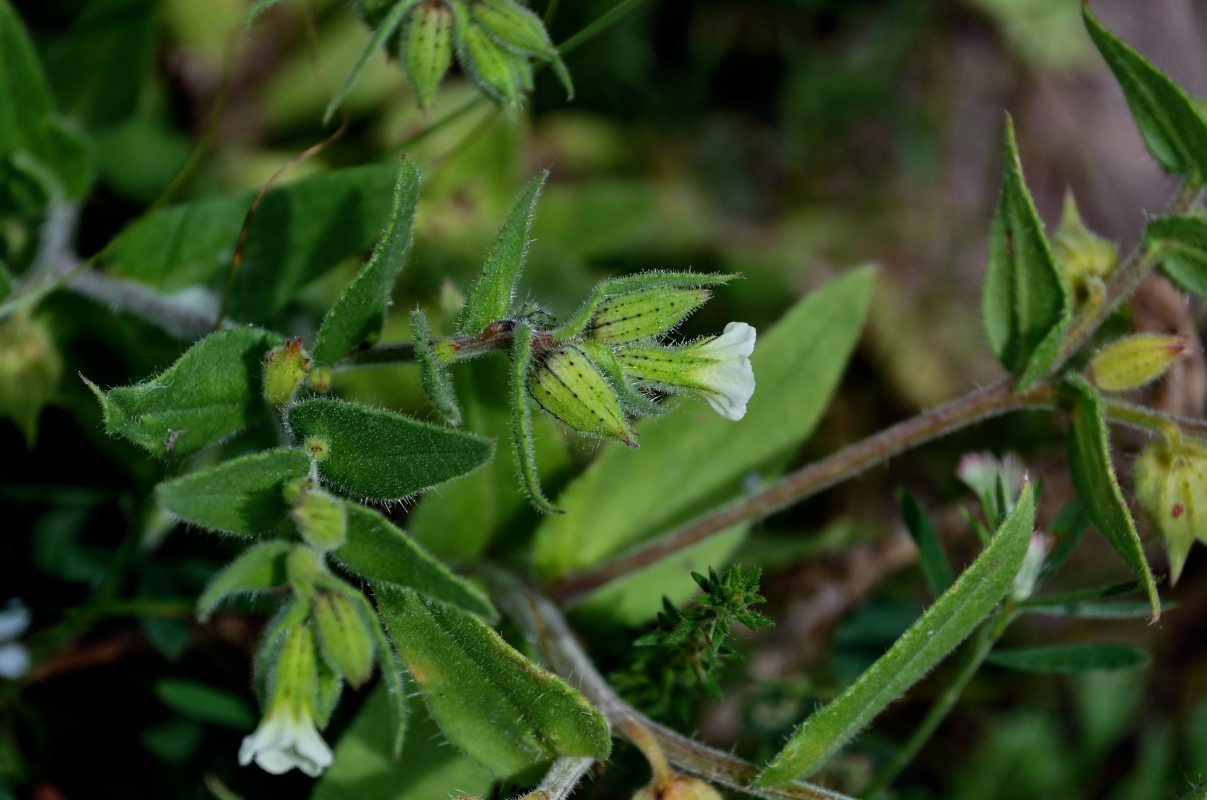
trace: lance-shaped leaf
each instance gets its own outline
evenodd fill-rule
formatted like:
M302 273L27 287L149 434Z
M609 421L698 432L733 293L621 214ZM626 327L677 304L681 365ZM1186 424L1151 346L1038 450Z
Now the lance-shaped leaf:
M1144 554L1134 522L1118 482L1109 453L1108 431L1099 394L1083 377L1074 375L1065 380L1064 387L1069 399L1071 422L1068 441L1068 457L1070 473L1079 498L1090 519L1143 583L1149 598L1154 622L1160 615L1160 603L1154 578Z
M446 423L456 426L461 423L462 418L448 365L435 354L431 341L431 333L426 316L422 310L417 308L412 311L411 316L412 338L414 343L415 356L420 368L422 386L433 405Z
M772 786L815 772L842 746L953 649L984 619L1010 588L1024 558L1033 528L1035 512L1033 489L1027 483L1016 504L981 555L959 577L955 583L898 640L843 693L808 718L758 779L757 786Z
M1004 366L1018 377L1018 388L1024 389L1043 376L1052 365L1058 353L1061 339L1071 317L1071 299L1026 186L1016 146L1012 122L1007 116L1003 146L1004 168L1002 190L992 227L988 262L982 300L982 313L989 343Z
M420 597L411 590L382 589L377 592L378 608L386 622L390 636L421 691L432 714L451 741L498 776L511 775L561 754L605 758L610 750L609 732L603 718L581 695L556 676L535 665L504 642L496 632L475 617Z
M370 581L415 589L423 594L443 601L492 620L497 618L497 612L484 594L471 584L453 574L415 542L378 512L352 503L347 503L348 522L346 543L332 553L334 560L350 571Z
M465 334L479 333L490 322L507 317L511 309L512 299L524 265L535 204L549 173L543 172L530 181L511 210L488 254L482 271L467 300L458 324L458 332Z
M278 449L231 460L160 484L155 491L160 505L170 513L194 525L235 534L254 535L270 530L285 519L289 509L283 497L285 483L307 477L311 461L304 452L294 449Z
M920 562L928 584L931 590L936 597L945 592L953 582L953 576L944 547L925 510L915 494L903 489L897 494L903 520L919 551Z
M1146 652L1132 646L1112 643L1092 643L994 651L987 656L986 663L1002 667L1029 672L1071 674L1108 670L1131 670L1147 665L1150 660Z
M1160 258L1162 272L1182 288L1202 298L1207 298L1207 220L1196 217L1164 217L1150 221L1145 231L1145 243L1147 248Z
M1187 94L1165 75L1099 24L1090 14L1087 6L1083 11L1085 24L1092 39L1115 76L1124 94L1134 119L1151 154L1166 171L1185 175L1194 185L1201 185L1207 177L1207 122Z
M354 86L372 56L376 53L399 26L407 12L417 4L419 0L399 0L374 31L369 41L362 51L353 67L329 103L324 113L323 124L327 124Z
M261 396L262 359L268 350L282 342L282 338L274 333L252 328L239 328L214 333L194 345L174 364L153 380L133 386L115 388L106 392L84 379L102 404L107 431L130 440L158 456L187 455L246 428L267 410Z
M320 439L327 443L326 454L317 464L322 478L346 493L372 500L399 499L474 470L491 458L493 446L489 441L469 433L421 422L399 414L328 399L314 399L291 406L288 411L288 423L299 439Z
M353 349L380 333L394 282L403 265L411 240L411 230L419 193L418 170L413 159L404 158L399 168L394 190L392 210L384 232L369 260L339 297L324 319L313 354L316 364L323 366L332 364Z
M287 584L286 557L293 545L283 540L273 540L256 545L248 549L216 575L197 601L197 616L203 623L223 600L233 595L269 590Z

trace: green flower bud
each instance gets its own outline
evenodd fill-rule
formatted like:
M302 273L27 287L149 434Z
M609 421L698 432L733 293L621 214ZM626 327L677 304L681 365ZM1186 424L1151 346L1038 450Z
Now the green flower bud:
M286 555L286 574L291 587L299 598L307 598L313 595L315 580L325 571L320 553L307 546L297 545Z
M0 419L7 417L12 420L23 433L28 447L32 449L36 438L38 420L41 410L60 379L62 368L61 358L47 327L41 322L24 314L17 314L6 321L0 322Z
M569 343L549 351L543 355L528 380L528 392L544 410L574 429L589 434L621 440L631 447L637 447L636 434L629 426L614 391L597 367L580 347Z
M322 591L315 598L313 608L314 621L320 647L325 659L332 669L355 687L363 685L371 675L374 652L372 633L349 599L341 595Z
M471 12L474 18L500 45L517 53L536 56L551 63L569 98L573 100L574 92L569 75L540 18L530 10L512 0L480 0L472 5ZM524 64L528 69L530 85L530 67L525 59Z
M310 371L307 382L314 391L324 394L330 393L332 375L330 367L317 367Z
M708 300L712 294L705 288L689 289L653 288L613 297L601 304L592 317L586 333L590 338L612 345L624 344L654 337L671 331L692 312Z
M1089 363L1088 376L1093 384L1105 391L1124 391L1140 387L1158 378L1179 359L1196 351L1191 345L1189 337L1181 335L1147 333L1134 335L1115 341L1096 354Z
M281 407L289 404L309 371L312 359L302 350L301 339L297 338L289 341L269 351L264 360L264 381L263 396L270 405Z
M1176 584L1196 536L1207 544L1207 447L1192 442L1180 441L1172 444L1164 443L1149 445L1132 465L1137 499L1162 535L1170 561L1171 583Z
M1062 219L1051 239L1052 250L1073 293L1075 301L1080 304L1090 295L1089 285L1093 282L1105 280L1115 270L1118 260L1117 248L1115 244L1093 233L1082 220L1071 191L1065 197Z
M421 108L426 110L431 106L438 86L451 64L453 49L453 13L442 0L427 0L419 5L411 15L411 20L405 34L403 60L407 75L415 91Z
M507 51L500 47L480 25L467 21L465 25L458 19L458 49L461 63L481 87L498 102L515 108L523 104L522 78L517 69L518 63L526 63L524 57Z
M340 500L323 490L312 485L300 494L294 502L290 515L296 524L303 540L313 547L321 551L333 550L343 545L346 540L347 523L345 506Z
M330 442L326 438L316 437L307 437L304 443L304 448L315 462L321 463L330 455Z

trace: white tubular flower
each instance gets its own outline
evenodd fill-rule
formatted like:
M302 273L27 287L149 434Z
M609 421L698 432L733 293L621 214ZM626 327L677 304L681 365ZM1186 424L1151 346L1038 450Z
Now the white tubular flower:
M30 624L30 612L16 600L10 602L7 608L0 612L0 678L11 680L19 680L27 674L31 666L29 652L23 645L13 641L23 634Z
M721 335L688 348L691 354L712 361L687 371L687 377L698 386L693 391L706 400L713 409L724 418L735 421L744 418L747 404L755 389L755 381L749 357L752 353L756 342L756 329L744 322L729 322Z
M265 715L257 729L243 740L239 753L239 764L246 766L254 760L259 767L272 774L282 774L295 767L311 777L318 777L333 762L333 753L317 730L314 719L314 695L316 688L317 657L313 633L304 623L291 630L282 646L273 672L271 698Z

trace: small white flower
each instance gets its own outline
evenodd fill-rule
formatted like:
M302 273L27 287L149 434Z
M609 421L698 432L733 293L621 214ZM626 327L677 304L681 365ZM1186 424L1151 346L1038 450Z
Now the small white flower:
M688 374L689 380L701 386L693 391L707 401L714 410L724 418L737 421L743 418L746 412L746 406L755 389L755 381L749 357L753 351L756 340L756 329L743 322L729 322L721 335L688 348L693 355L713 360L712 362L692 369Z
M31 665L28 649L13 640L23 634L30 624L30 612L18 601L14 600L9 603L7 608L0 612L0 679L17 680L27 675Z
M308 704L291 702L287 695L278 698L255 731L244 738L239 753L239 764L246 766L253 760L264 770L273 774L282 774L295 767L313 778L319 776L333 762L333 753L317 730Z

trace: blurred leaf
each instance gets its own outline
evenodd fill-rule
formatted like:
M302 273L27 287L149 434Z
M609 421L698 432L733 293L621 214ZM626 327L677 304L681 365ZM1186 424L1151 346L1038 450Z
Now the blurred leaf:
M200 725L193 721L180 719L172 719L143 728L140 738L142 745L160 760L170 765L181 765L195 755L202 742L204 731Z
M293 405L288 410L288 423L300 439L318 437L329 442L329 455L318 464L319 475L342 491L357 497L374 500L398 499L473 471L489 459L493 451L492 443L480 437L454 429L431 425L394 413L327 399L313 399Z
M369 41L365 46L351 70L333 96L324 113L323 120L324 126L328 123L356 83L369 60L398 28L407 12L417 4L419 0L398 0L389 11L385 18L377 25Z
M1151 616L1151 606L1148 601L1111 599L1138 591L1142 588L1142 582L1135 580L1116 584L1028 599L1019 605L1020 611L1042 615L1111 619L1121 619ZM1162 602L1162 611L1170 610L1175 605Z
M1007 116L1003 148L1004 168L1002 189L992 228L988 261L982 301L982 312L987 336L992 349L1007 369L1018 376L1018 389L1025 389L1045 374L1055 360L1064 331L1071 317L1072 305L1068 290L1043 231L1043 227L1026 186L1017 152L1012 121Z
M1197 217L1163 217L1152 220L1145 229L1145 246L1160 259L1162 272L1182 288L1202 298L1207 298L1207 220Z
M1134 669L1146 665L1149 660L1147 653L1135 647L1120 644L1100 643L1095 644L1067 645L1007 650L996 650L987 655L986 662L994 665L1022 671L1071 674L1101 670L1119 670Z
M298 289L345 258L360 253L377 239L388 216L397 170L391 165L372 165L327 171L267 192L250 226L242 264L234 289L231 316L246 321L261 321L270 318L296 296ZM200 285L219 287L229 270L245 216L254 198L254 192L230 197L212 198L161 209L139 218L105 246L101 258L113 276L127 277L169 291Z
M267 351L283 341L277 334L253 328L237 328L211 334L190 347L176 363L152 380L133 386L114 388L105 393L85 378L86 382L101 403L108 432L125 437L160 457L187 455L245 428L268 411L261 397L262 360Z
M937 597L944 593L952 584L953 578L951 568L941 541L920 501L912 492L903 489L897 494L903 520L918 549L922 568L932 593Z
M194 525L235 534L254 535L270 530L285 520L289 509L283 497L284 486L289 482L307 477L311 462L309 456L297 449L279 449L237 458L160 484L155 493L161 506L170 513Z
M535 204L548 176L548 172L542 172L529 182L509 213L488 253L482 272L468 297L458 324L458 331L463 334L476 334L490 322L506 318L511 310L513 296L521 274L528 246Z
M737 423L722 419L703 404L688 402L661 418L644 420L637 426L642 447L637 451L606 443L595 461L555 501L567 514L544 519L536 533L534 560L538 572L548 579L586 568L739 495L742 482L758 469L773 474L814 428L847 363L864 321L876 271L863 267L849 272L802 299L759 341L751 358L757 385L745 418ZM663 594L678 605L697 591L688 571L719 565L745 529L736 528L634 577L609 586L593 596L590 607L619 621L640 622L657 614Z
M188 648L192 635L192 625L186 620L152 616L144 616L139 619L139 626L147 640L161 656L172 662L180 659Z
M428 715L417 710L410 714L414 726L402 758L392 757L389 745L395 731L385 687L379 687L368 698L334 748L335 762L315 784L311 800L429 800L447 795L452 790L468 796L487 796L494 782L487 772L456 749L448 746Z
M257 723L257 715L241 696L198 682L176 678L165 678L157 681L154 686L155 695L175 712L191 719L243 731L252 729Z
M1071 398L1071 424L1068 441L1068 459L1071 476L1079 498L1090 518L1110 544L1142 581L1149 598L1154 622L1160 615L1160 602L1154 578L1144 554L1134 522L1116 477L1109 453L1108 431L1099 393L1081 376L1070 376L1062 386Z
M246 550L217 574L197 601L197 616L204 623L220 603L230 595L274 589L287 583L286 568L286 556L293 546L286 541L274 540L258 544Z
M475 617L424 599L411 590L378 590L377 603L393 641L445 735L469 755L500 777L513 775L533 765L565 754L605 758L611 746L608 728L602 717L574 690L556 676L538 667L504 642L496 632Z
M47 70L64 109L90 128L107 126L126 118L134 111L152 61L155 33L156 12L152 0L93 0L86 4L72 22L70 30L56 41L47 53Z
M814 773L841 747L952 650L983 620L1010 588L1023 561L1034 525L1035 508L1032 486L1027 483L1014 508L980 556L959 577L955 583L846 691L807 718L758 779L757 786L772 786Z
M333 364L357 346L380 335L394 282L403 265L411 240L411 229L419 194L419 180L418 169L413 158L404 158L399 168L390 218L377 246L369 260L339 297L324 319L313 354L315 362L320 366Z
M1134 119L1151 154L1166 171L1185 175L1194 185L1202 185L1207 175L1207 123L1187 94L1165 75L1099 24L1090 14L1085 4L1083 14L1087 30L1122 89Z
M0 258L0 300L3 300L11 292L13 279L10 271Z
M332 553L334 559L350 571L372 582L384 582L414 590L491 620L497 619L497 612L484 594L473 585L454 575L377 511L348 502L347 542Z

